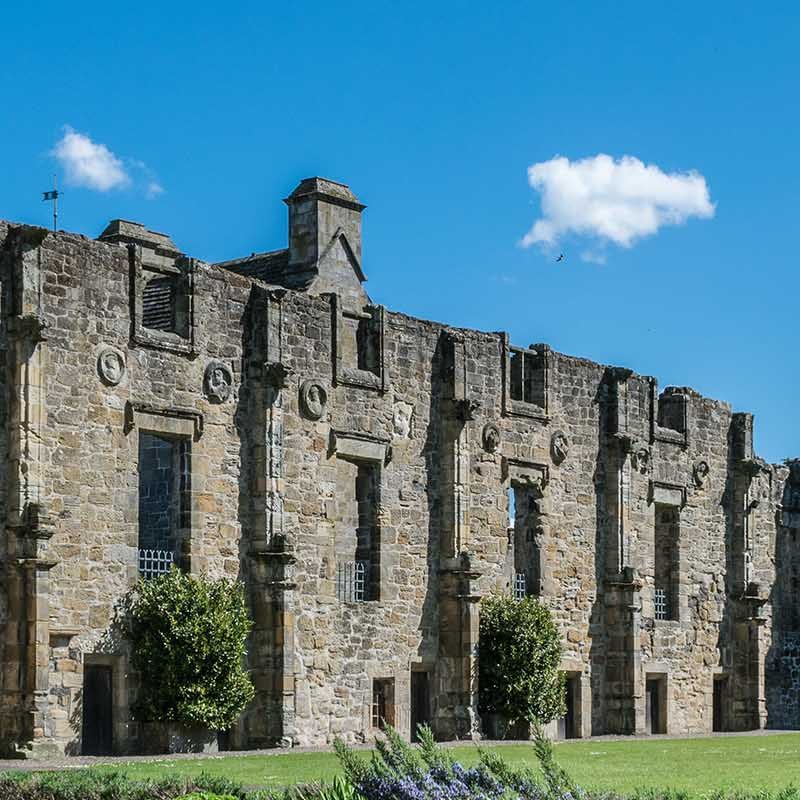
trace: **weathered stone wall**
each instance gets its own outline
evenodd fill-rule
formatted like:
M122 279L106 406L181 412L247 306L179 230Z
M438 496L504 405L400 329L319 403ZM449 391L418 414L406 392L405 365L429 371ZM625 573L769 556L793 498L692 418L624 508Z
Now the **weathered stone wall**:
M786 632L775 641L775 652L768 661L767 702L769 713L769 727L780 729L797 729L800 725L800 632L790 633Z
M138 578L138 431L187 436L191 441L191 537L184 545L184 561L192 570L236 577L240 571L239 441L247 441L245 420L238 420L236 380L227 403L214 403L204 391L204 373L211 360L222 362L230 374L240 373L242 342L241 320L250 297L250 282L199 264L194 268L195 353L190 356L157 346L131 346L130 258L126 248L87 241L78 236L47 234L36 249L34 285L41 287L39 310L46 334L37 348L42 358L41 448L35 467L27 462L22 470L39 475L37 504L52 522L52 537L48 542L49 586L43 601L49 609L38 654L25 653L5 659L9 671L34 657L52 661L52 676L38 675L35 691L49 691L49 711L42 735L76 748L81 731L75 718L81 680L81 654L103 655L115 661L118 698L126 697L127 665L112 625L114 604ZM135 733L124 707L114 720L120 747L128 747ZM110 351L119 354L106 380L103 376L102 357ZM23 737L37 738L27 722ZM27 676L27 687L30 691L34 677Z
M553 352L545 345L517 348L503 334L454 329L366 304L360 288L358 203L344 196L349 240L343 244L332 208L325 206L325 225L334 231L330 263L302 262L310 284L344 280L342 295L270 287L230 271L176 256L162 234L157 249L100 242L28 228L0 229L2 248L4 394L0 446L8 451L0 507L5 523L0 609L3 663L0 712L5 737L76 752L81 748L81 693L87 664L114 668L114 746L119 752L141 747L140 729L128 710L137 686L114 615L114 606L139 577L140 522L154 497L140 495L140 439L145 433L182 443L189 468L180 483L181 459L152 466L172 488L171 527L180 529L175 558L184 569L245 580L255 621L249 659L258 695L231 736L236 746L366 740L376 733L372 689L386 688L382 707L405 736L415 720L428 719L442 738L480 733L475 675L480 597L513 588L516 574L551 607L564 639L563 666L574 683L574 735L647 732L649 703L663 705L660 723L671 733L797 724L791 606L798 598L793 531L800 526L800 469L767 466L752 453L752 418L683 387L659 392L655 379ZM167 269L181 289L181 335L143 327L141 287L153 269ZM656 509L672 520L670 578L656 585ZM668 592L669 618L657 619L656 588ZM425 679L428 702L413 706L412 686ZM519 497L516 527L509 530L509 489ZM358 584L357 564L364 564L363 595ZM714 711L715 679L723 708Z

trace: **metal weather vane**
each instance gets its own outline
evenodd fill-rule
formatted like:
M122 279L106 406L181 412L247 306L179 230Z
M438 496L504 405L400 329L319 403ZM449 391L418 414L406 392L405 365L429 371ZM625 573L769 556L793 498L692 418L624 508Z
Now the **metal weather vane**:
M53 231L57 231L58 205L58 200L60 193L57 188L56 175L53 175L53 190L43 192L43 201L51 201L53 204Z

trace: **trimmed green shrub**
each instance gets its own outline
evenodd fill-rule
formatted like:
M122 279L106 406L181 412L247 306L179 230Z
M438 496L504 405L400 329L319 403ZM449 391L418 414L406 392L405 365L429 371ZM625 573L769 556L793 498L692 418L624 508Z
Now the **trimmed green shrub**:
M565 714L565 678L558 668L561 657L561 637L549 609L532 596L518 601L506 595L494 594L484 598L481 604L479 651L479 708L482 713L497 713L511 722L546 723Z
M249 796L239 785L226 779L203 775L196 778L186 778L173 776L158 780L138 781L129 779L123 772L109 772L87 769L81 770L0 774L0 800L154 800L172 800L185 797L201 800L246 800Z
M253 686L245 666L246 644L251 625L242 584L224 579L212 580L205 577L185 574L173 568L167 575L138 583L127 608L133 665L140 675L141 687L133 711L140 720L171 722L217 730L229 728L254 696Z

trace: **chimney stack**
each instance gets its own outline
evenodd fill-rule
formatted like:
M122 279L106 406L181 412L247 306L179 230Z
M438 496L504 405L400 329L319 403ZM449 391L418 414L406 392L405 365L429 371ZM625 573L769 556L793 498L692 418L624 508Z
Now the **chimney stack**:
M368 299L361 284L366 280L361 264L361 212L365 208L346 185L318 177L303 179L285 201L289 208L289 272L308 284L308 290L315 294L334 293L363 305Z

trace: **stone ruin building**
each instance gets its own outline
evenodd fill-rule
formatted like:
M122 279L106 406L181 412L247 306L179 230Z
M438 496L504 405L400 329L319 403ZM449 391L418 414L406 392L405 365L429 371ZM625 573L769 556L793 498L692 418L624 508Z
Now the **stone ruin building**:
M459 329L413 318L372 303L364 288L360 203L347 186L315 177L302 181L287 199L289 248L212 265L183 255L169 237L132 222L113 220L98 239L0 222L2 392L0 396L0 516L0 738L8 751L124 754L145 748L144 726L129 713L137 681L113 623L115 605L136 582L177 565L184 570L243 580L255 622L249 656L257 697L228 738L232 748L368 740L386 720L407 736L427 721L440 738L470 737L481 732L475 675L480 599L492 590L537 596L551 607L563 635L568 712L555 728L558 735L681 733L800 727L800 460L771 466L753 453L753 416L679 386L660 389L655 378L557 353L544 343L511 342L506 333Z

